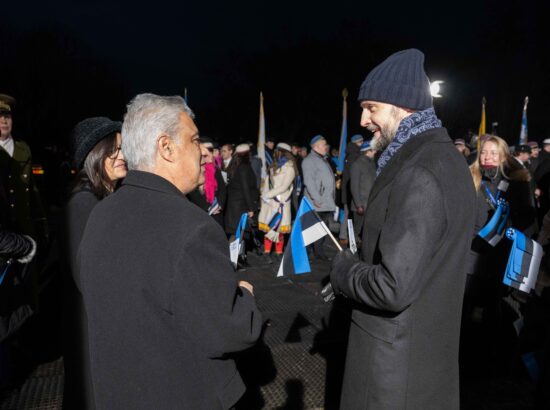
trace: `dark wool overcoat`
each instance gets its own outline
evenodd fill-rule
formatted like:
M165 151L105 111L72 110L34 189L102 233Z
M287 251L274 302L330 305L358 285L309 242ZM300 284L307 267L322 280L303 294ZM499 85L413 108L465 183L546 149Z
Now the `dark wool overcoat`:
M160 176L148 172L130 171L119 189L98 204L90 215L79 250L79 277L77 281L83 295L88 321L89 346L95 404L97 409L226 409L232 407L244 393L245 387L230 354L253 346L261 331L261 314L257 309L253 295L239 286L229 258L228 242L220 226L202 210L188 201L175 186Z
M342 252L334 259L331 279L335 292L343 294L356 303L352 315L341 403L341 408L346 410L361 409L420 409L459 409L459 384L458 353L461 311L465 282L465 258L469 249L473 232L476 199L474 185L466 163L454 147L444 128L437 128L424 132L409 140L395 155L378 176L370 194L363 231L362 261L358 261L349 251Z
M77 254L87 221L93 209L100 201L90 189L87 187L72 194L65 210L65 226L64 245L66 261L63 279L64 293L63 325L64 385L63 408L86 410L95 408L93 401L93 387L90 375L90 367L87 328L87 319L84 307L82 295L75 285L74 275L77 270Z
M250 211L257 212L259 208L259 190L256 183L256 176L250 164L242 163L234 167L230 172L227 188L227 199L224 217L225 225L225 231L230 234L235 234L242 214Z

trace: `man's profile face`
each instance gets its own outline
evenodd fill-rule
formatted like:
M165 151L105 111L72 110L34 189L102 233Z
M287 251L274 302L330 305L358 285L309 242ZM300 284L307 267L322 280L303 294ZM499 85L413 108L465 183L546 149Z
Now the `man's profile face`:
M540 152L540 148L536 147L534 147L533 149L532 147L531 158L538 158Z
M371 143L372 148L377 151L383 151L391 142L395 136L401 120L408 115L407 111L393 105L379 102L366 100L361 103L362 113L360 124L373 133L373 137Z
M192 119L187 114L182 112L180 116L179 131L178 138L175 138L176 142L174 146L177 152L177 163L179 172L179 176L183 193L188 193L195 189L201 182L201 151L198 130Z
M270 149L272 150L272 148L273 150L275 145L273 141L267 141L265 145Z
M319 154L324 156L324 155L328 154L330 147L327 142L324 138L323 138L319 140L314 144L313 149Z
M9 137L11 135L13 122L11 114L2 113L1 115L0 113L0 139L5 139Z
M226 160L230 159L233 154L233 151L229 145L223 145L221 149L221 155L224 160Z

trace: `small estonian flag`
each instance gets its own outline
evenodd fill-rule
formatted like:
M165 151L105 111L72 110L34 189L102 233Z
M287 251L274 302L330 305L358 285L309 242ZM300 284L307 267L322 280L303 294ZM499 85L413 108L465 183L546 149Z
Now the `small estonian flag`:
M328 234L328 229L324 223L315 212L311 202L305 197L302 198L290 236L289 242L285 250L277 275L277 277L293 274L299 274L312 271L311 270L307 254L306 246L311 244Z
M221 208L218 201L216 197L214 197L214 200L208 209L208 215L212 215L215 212L221 209Z
M243 232L246 227L248 217L248 213L243 213L240 219L239 224L236 231L236 239L230 243L230 258L236 269L238 262L238 258L240 254L244 252L244 247L242 242L243 236Z
M508 225L510 214L510 208L507 202L499 198L496 210L492 217L486 225L486 226L481 229L478 235L491 245L493 247L497 245L506 233L506 229Z
M537 242L526 237L523 233L512 228L506 231L506 236L513 241L513 243L505 273L503 280L504 284L524 292L529 293L535 286L537 280L541 259L543 255L542 246Z

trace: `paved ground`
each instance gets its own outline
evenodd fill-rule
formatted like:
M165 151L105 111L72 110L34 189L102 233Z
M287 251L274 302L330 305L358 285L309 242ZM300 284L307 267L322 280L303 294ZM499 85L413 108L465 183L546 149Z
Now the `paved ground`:
M339 302L326 304L319 295L322 286L328 275L328 263L313 262L313 273L287 278L276 278L276 267L267 265L251 267L239 273L240 277L253 283L258 303L266 322L262 339L258 346L238 356L237 362L249 390L237 409L330 409L337 408L345 350L349 316L346 306ZM468 374L462 385L462 409L532 409L533 386L522 371L517 369L512 372ZM0 409L23 409L48 410L61 409L63 371L62 358L57 358L38 367L26 380L22 387L4 392L0 401ZM252 254L249 258L251 265L259 262ZM329 254L333 254L336 249L330 249Z

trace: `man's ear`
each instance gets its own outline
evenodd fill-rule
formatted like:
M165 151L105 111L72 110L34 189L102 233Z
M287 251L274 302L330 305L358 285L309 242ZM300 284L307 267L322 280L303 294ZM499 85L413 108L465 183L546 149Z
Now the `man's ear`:
M159 137L157 141L157 150L160 156L165 160L169 162L175 162L175 153L173 140L168 136L164 135Z

